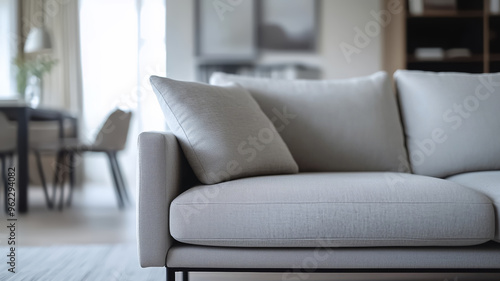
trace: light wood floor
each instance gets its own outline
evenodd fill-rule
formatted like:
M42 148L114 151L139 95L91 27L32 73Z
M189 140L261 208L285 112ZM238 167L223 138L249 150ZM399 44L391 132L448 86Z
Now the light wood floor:
M131 207L123 211L118 210L114 193L111 187L89 185L79 190L75 190L72 206L61 211L49 210L46 206L41 187L30 187L29 196L29 213L18 217L18 241L21 246L45 246L75 244L98 244L135 243L135 208ZM5 246L5 232L2 231L0 246Z

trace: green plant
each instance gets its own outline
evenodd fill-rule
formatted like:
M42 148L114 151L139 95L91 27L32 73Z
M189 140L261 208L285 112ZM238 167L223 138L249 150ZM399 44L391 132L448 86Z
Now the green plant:
M41 56L37 57L33 60L29 60L28 63L28 70L29 74L33 75L39 78L40 79L42 79L44 74L50 72L52 68L57 62L57 61L51 58L44 56Z
M17 70L16 76L17 88L18 93L23 97L27 86L29 76L33 75L40 79L43 79L44 74L48 73L52 70L53 66L57 64L57 60L55 60L47 56L38 56L32 59L25 58L18 55L14 60L13 63L16 66Z
M14 60L13 62L17 69L16 77L16 81L17 91L23 98L24 96L25 90L27 86L28 74L28 66L24 58L17 56Z

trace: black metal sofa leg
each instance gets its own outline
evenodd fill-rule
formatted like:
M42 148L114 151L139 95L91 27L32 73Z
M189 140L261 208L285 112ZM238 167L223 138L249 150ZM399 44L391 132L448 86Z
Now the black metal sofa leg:
M167 267L166 268L166 275L167 281L175 281L175 275L176 271ZM182 281L189 281L189 272L187 271L182 271Z
M172 269L168 269L170 268L166 267L166 280L169 281L175 281L175 271Z

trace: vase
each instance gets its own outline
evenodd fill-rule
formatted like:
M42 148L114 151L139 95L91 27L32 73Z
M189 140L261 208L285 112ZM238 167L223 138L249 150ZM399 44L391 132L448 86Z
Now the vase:
M29 79L26 89L25 94L25 103L31 107L36 108L40 104L41 98L42 87L42 83L41 79L35 76L31 76Z

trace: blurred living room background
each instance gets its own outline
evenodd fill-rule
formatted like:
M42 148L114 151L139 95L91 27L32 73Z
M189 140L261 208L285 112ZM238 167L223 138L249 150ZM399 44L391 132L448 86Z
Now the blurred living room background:
M31 147L76 137L83 143L91 144L109 114L118 108L132 113L125 149L118 154L118 162L131 197L135 196L137 157L136 141L139 133L145 131L161 131L166 129L162 113L149 83L149 75L167 76L174 79L207 82L212 72L219 71L250 76L289 79L334 79L361 76L384 70L392 74L398 68L429 70L433 71L494 72L500 68L500 31L499 0L466 1L460 0L160 0L0 0L0 108L28 108L34 113L50 110L72 118L63 122L62 133L58 121L35 118L29 121L29 148L29 152L27 208L24 218L26 231L20 234L27 245L45 245L71 243L90 243L135 242L134 201L122 210L117 207L113 176L106 154L79 153L75 162L76 186L71 206L64 206L60 212L49 208L45 201L40 174ZM57 161L55 153L43 155L43 171L50 193ZM17 126L17 114L6 114L10 125ZM48 238L59 232L60 239ZM20 74L28 67L24 80ZM0 128L0 134L7 132Z

